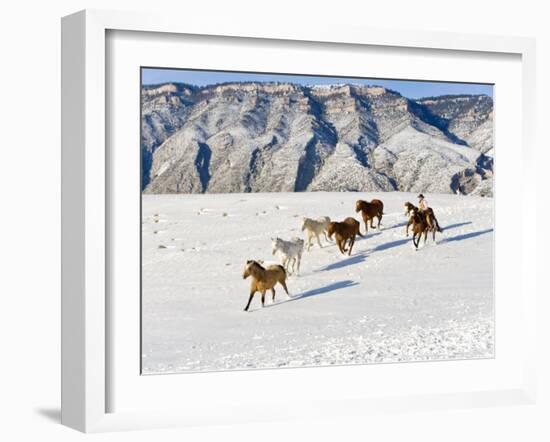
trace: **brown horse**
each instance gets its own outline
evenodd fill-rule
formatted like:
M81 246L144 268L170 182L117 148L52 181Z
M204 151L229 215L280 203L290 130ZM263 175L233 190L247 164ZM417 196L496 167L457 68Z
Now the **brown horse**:
M413 242L416 250L418 250L418 246L420 242L422 235L424 235L424 245L426 242L428 233L432 231L433 238L434 243L435 239L436 228L434 224L430 225L427 220L428 216L419 210L415 209L410 219L411 222L412 220Z
M440 227L434 213L433 209L430 207L421 213L424 217L430 229L433 229L438 232L442 232L443 231ZM409 220L406 226L406 235L408 238L408 232L409 228L413 223L413 215L414 211L419 211L419 209L415 206L409 202L404 203L405 211L405 216L409 216Z
M286 283L286 272L283 266L279 265L270 265L265 268L256 261L252 260L248 260L243 273L243 279L246 279L248 276L252 276L252 280L250 290L250 297L244 311L248 311L251 302L256 292L259 291L262 295L261 300L263 308L265 301L265 294L267 290L271 290L272 294L272 303L275 299L275 291L274 287L278 282L282 285L288 297L289 295Z
M418 211L418 207L414 206L412 203L408 202L407 201L404 205L405 209L405 216L406 216L410 217L406 225L406 235L408 238L409 234L409 228L413 223L413 215L415 211Z
M370 203L359 199L356 203L356 213L361 211L362 216L365 226L366 233L368 233L368 224L370 220L370 227L374 229L373 220L374 218L378 218L378 222L377 227L379 229L381 224L381 220L383 215L383 202L377 199L373 199Z
M417 210L418 208L411 203L410 202L406 202L404 205L405 209L405 216L411 216L413 211L416 209Z
M360 224L355 218L348 217L342 222L331 222L328 226L327 232L330 239L334 233L335 235L336 241L340 251L343 255L347 251L346 246L346 242L349 241L349 250L348 255L350 256L355 241L356 235L363 236L360 232Z
M440 227L434 212L432 208L430 207L429 207L423 212L430 227L431 228L432 228L436 231L442 233L443 231Z

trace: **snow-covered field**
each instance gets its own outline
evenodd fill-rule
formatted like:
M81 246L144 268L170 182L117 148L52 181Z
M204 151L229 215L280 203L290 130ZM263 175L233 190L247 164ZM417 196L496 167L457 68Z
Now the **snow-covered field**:
M196 195L143 195L142 365L144 374L200 371L476 358L492 357L494 352L493 277L493 199L474 196L426 195L445 232L416 252L410 238L405 237L404 201L418 202L412 193L330 193L299 193ZM290 276L287 282L292 299L286 300L279 285L275 304L270 304L271 296L266 296L266 307L262 309L259 294L253 299L249 313L243 310L249 295L250 279L243 280L242 273L247 259L278 260L271 253L271 238L301 236L301 216L318 217L326 214L336 221L351 216L362 221L354 211L355 201L360 199L380 198L386 203L381 231L370 230L366 239L357 238L351 257L341 255L334 242L328 243L322 239L323 249L315 244L310 252L304 252L300 276Z

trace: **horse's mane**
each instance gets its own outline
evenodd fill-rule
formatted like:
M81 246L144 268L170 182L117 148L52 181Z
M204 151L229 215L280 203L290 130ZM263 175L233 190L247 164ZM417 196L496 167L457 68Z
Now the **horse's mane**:
M260 264L256 261L254 260L249 260L247 263L250 265L257 267L262 270L265 270L265 268Z
M364 200L357 200L356 204L356 208L359 208L356 211L362 210L360 211L366 211L370 210L368 208L372 204Z

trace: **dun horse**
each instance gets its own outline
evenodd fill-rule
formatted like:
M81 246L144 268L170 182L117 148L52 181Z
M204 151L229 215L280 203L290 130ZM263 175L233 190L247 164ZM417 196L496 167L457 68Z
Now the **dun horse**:
M380 229L381 221L383 214L383 202L377 199L373 199L370 203L359 199L356 203L356 213L361 211L362 216L365 226L366 233L368 233L368 224L370 221L370 227L374 229L373 220L375 218L379 219L378 220L377 228Z
M363 236L360 232L360 225L358 221L353 218L349 217L342 222L331 222L328 226L328 237L331 238L334 233L335 235L336 241L340 251L343 255L347 251L346 244L349 240L349 250L348 254L350 257L355 240L356 235Z
M282 285L288 297L289 295L286 283L286 272L283 266L279 265L270 265L265 268L256 261L252 260L248 260L243 273L243 280L251 276L252 280L250 290L250 297L244 311L248 311L251 302L256 292L259 291L262 295L261 300L263 308L265 301L265 294L267 290L271 290L272 294L272 303L275 299L275 291L274 287L278 282Z

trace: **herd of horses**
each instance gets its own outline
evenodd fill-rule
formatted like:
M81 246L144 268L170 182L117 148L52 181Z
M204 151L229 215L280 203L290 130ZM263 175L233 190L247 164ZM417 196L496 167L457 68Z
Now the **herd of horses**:
M322 234L326 241L332 240L333 235L340 253L351 255L356 236L364 237L368 232L369 224L372 229L380 229L384 207L383 201L375 198L369 202L361 200L356 201L355 212L361 214L365 228L365 235L361 234L359 221L352 217L348 217L340 222L332 221L327 215L316 219L303 217L301 230L306 234L307 243L301 238L295 237L289 240L278 238L272 238L272 255L280 254L283 265L275 264L263 266L263 261L247 260L242 279L252 278L249 298L244 310L248 311L251 302L256 292L261 293L262 308L265 302L265 295L268 290L272 292L272 303L275 299L275 286L278 282L283 288L287 296L289 295L286 283L287 276L295 272L299 274L301 260L304 249L310 251L314 237L321 249L323 247L320 240ZM405 215L409 218L404 232L408 238L411 228L413 245L417 251L422 235L425 243L430 232L435 243L435 232L442 232L432 209L421 210L409 202L405 202ZM374 219L378 220L375 228Z

